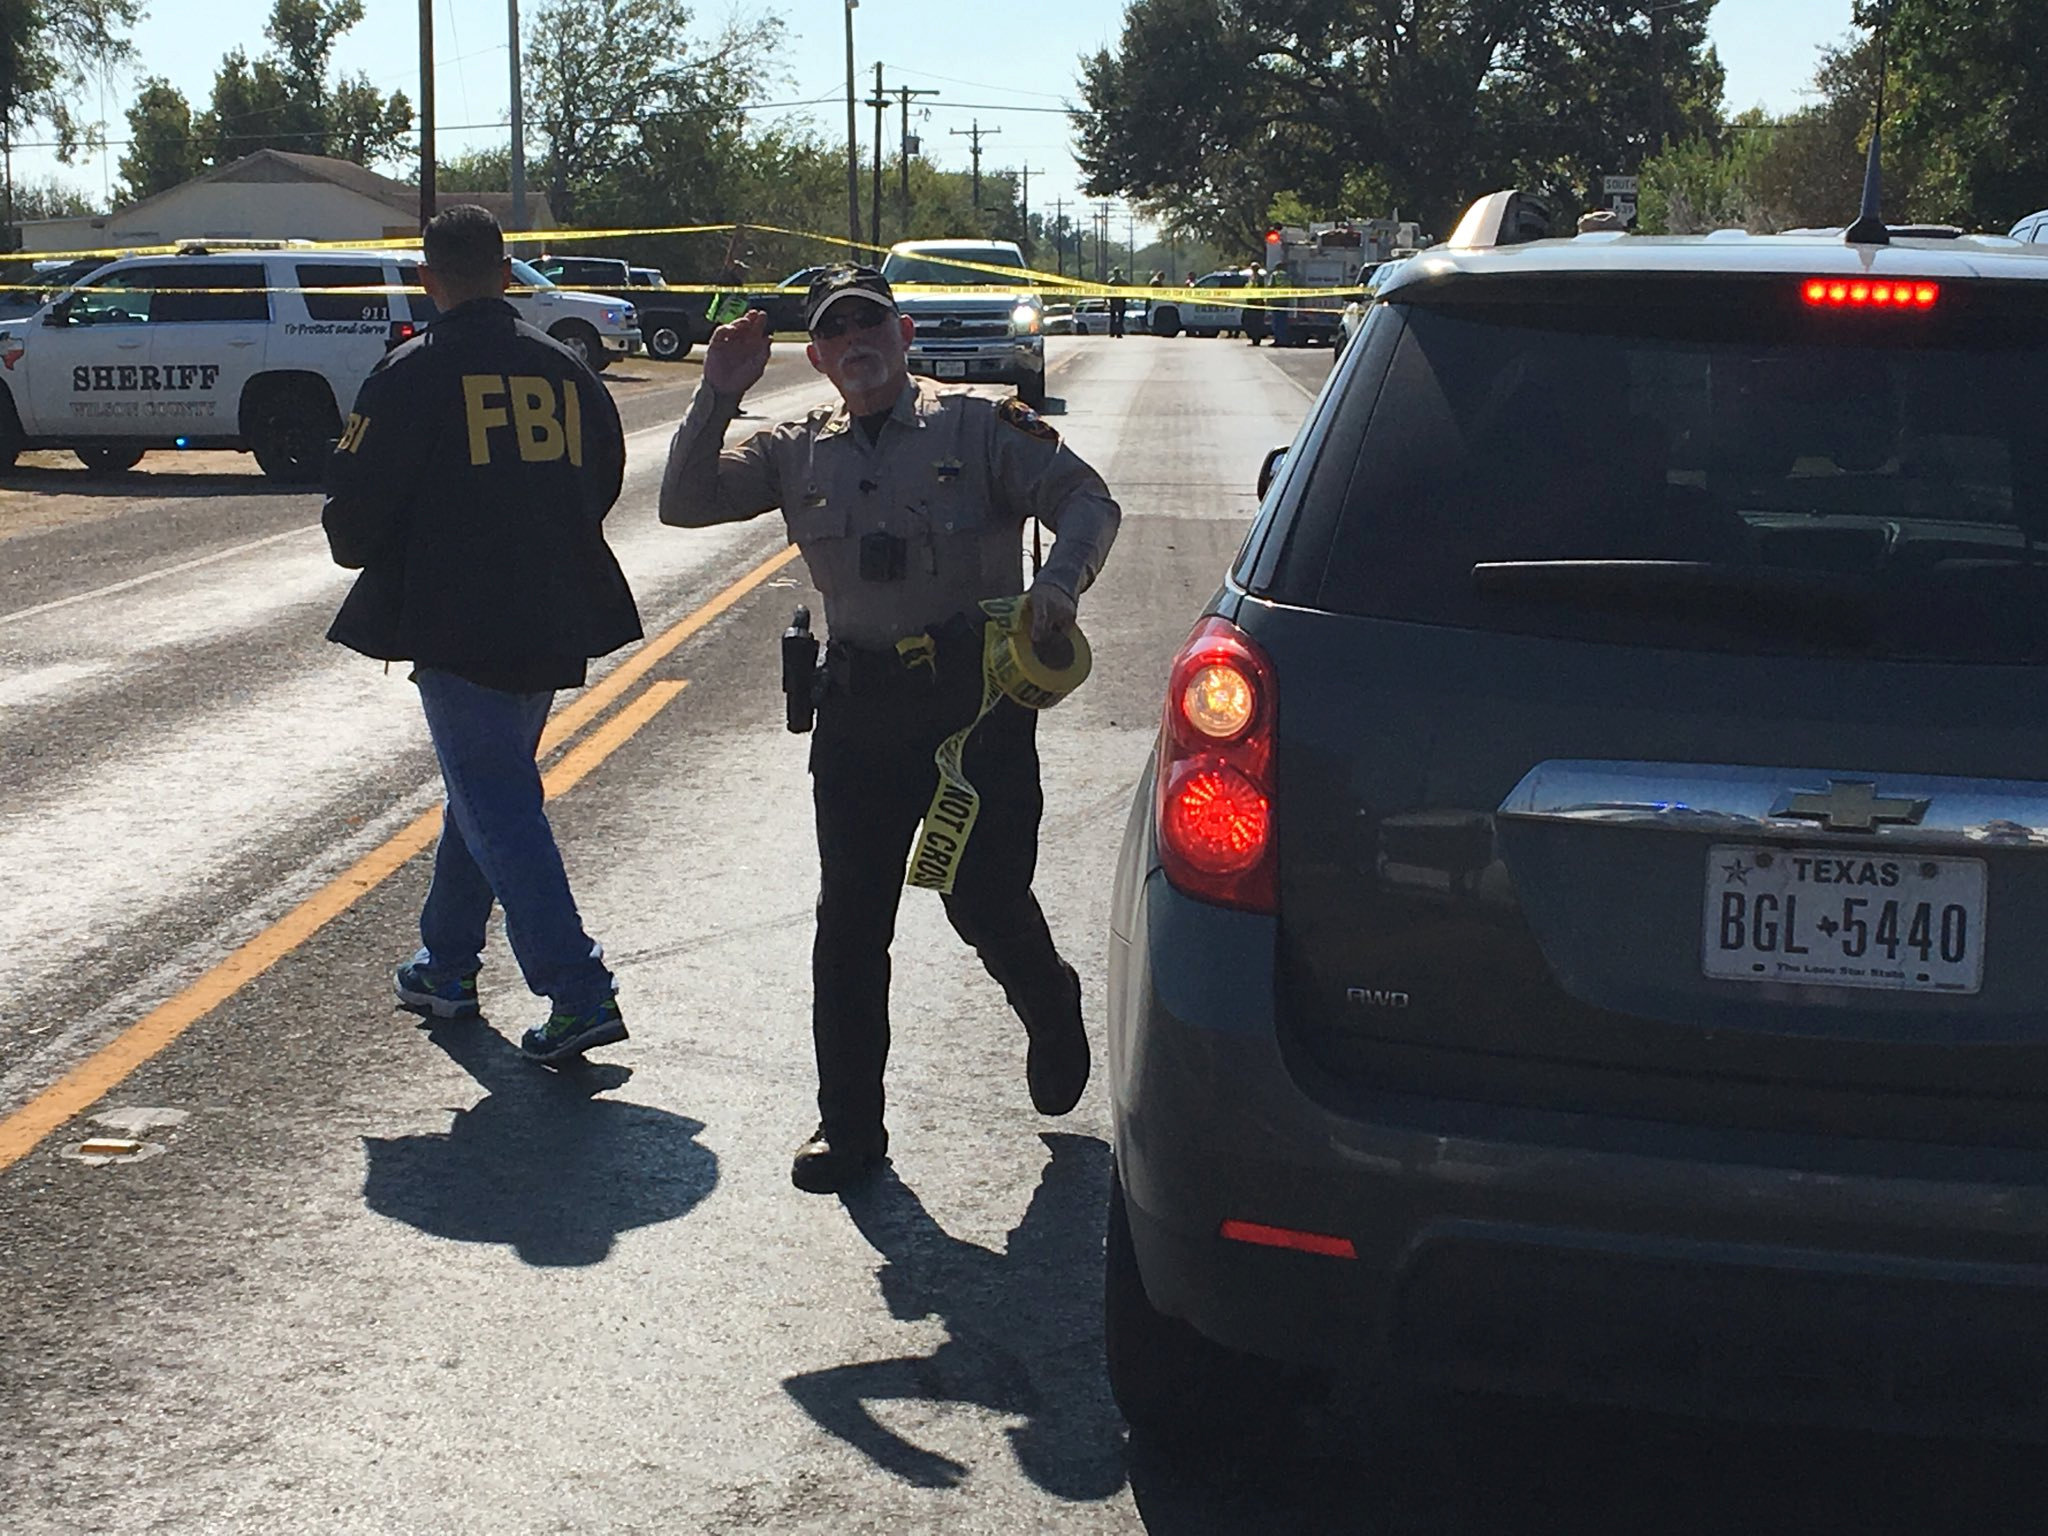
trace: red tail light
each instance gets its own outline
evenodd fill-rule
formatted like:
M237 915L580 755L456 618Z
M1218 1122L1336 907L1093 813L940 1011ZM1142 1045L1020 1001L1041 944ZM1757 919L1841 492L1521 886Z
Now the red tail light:
M1930 310L1939 302L1940 284L1923 280L1841 279L1807 279L1802 286L1802 295L1809 306L1840 309Z
M1221 617L1204 619L1177 654L1171 672L1162 728L1157 779L1156 816L1163 868L1170 882L1185 893L1218 904L1269 913L1277 910L1277 867L1273 818L1273 746L1277 703L1273 668L1263 652L1237 627Z

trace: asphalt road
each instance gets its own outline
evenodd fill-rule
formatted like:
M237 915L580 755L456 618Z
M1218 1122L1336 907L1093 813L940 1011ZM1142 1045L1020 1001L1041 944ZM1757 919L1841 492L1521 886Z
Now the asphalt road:
M20 1112L76 1068L99 1097L0 1172L0 1532L833 1532L1556 1530L2033 1530L2042 1518L2032 1456L1461 1404L1427 1457L1345 1400L1282 1423L1246 1422L1199 1461L1129 1441L1102 1382L1099 1280L1109 1123L1099 1084L1059 1122L1030 1111L1020 1028L930 899L906 898L895 953L892 1175L845 1202L792 1191L787 1156L812 1123L807 950L816 879L802 744L781 730L775 640L805 588L800 564L761 569L782 547L779 519L703 533L660 528L652 510L663 447L696 369L687 364L616 381L631 437L627 491L609 526L654 640L592 677L612 708L566 739L552 813L587 920L619 971L633 1039L571 1075L528 1067L510 1044L539 1014L497 936L482 981L488 1024L425 1029L389 1005L389 968L412 948L436 778L410 685L320 638L349 577L328 565L313 495L280 495L231 456L95 484L51 459L0 495L0 1163ZM1058 939L1085 974L1098 1052L1106 906L1117 839L1154 729L1167 660L1243 536L1260 454L1292 435L1328 356L1139 337L1055 340L1052 415L1123 500L1124 533L1083 610L1097 672L1042 728L1047 804L1039 882ZM823 399L822 383L787 355L751 400L765 418ZM98 1167L66 1152L106 1132L144 1140L150 1156ZM141 1030L167 1045L125 1073L92 1054Z

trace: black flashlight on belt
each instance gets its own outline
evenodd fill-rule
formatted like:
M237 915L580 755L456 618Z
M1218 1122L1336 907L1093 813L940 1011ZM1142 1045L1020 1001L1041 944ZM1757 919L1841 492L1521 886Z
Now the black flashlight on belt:
M807 606L798 606L794 612L791 625L783 634L781 641L782 689L785 695L787 729L792 733L807 733L813 728L815 705L815 677L819 644L811 629L811 615Z

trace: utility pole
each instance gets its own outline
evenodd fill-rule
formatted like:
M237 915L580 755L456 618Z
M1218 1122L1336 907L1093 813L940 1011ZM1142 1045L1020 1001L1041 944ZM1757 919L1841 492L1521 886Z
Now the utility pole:
M523 107L521 73L521 48L518 0L508 0L508 30L510 62L510 187L512 202L512 220L515 231L524 231L528 224L523 128Z
M874 110L870 224L870 246L876 250L880 250L880 207L882 191L882 156L883 112L888 102L883 86L883 63L877 62L874 67L875 73L874 95L867 102Z
M1663 11L1668 7L1654 4L1648 13L1653 54L1654 87L1656 95L1656 142L1651 149L1650 154L1661 154L1664 140L1668 137L1668 102L1665 80L1663 36Z
M1137 283L1137 275L1135 263L1135 217L1133 212L1127 208L1127 281Z
M1026 162L1021 166L1020 177L1020 205L1023 224L1028 235L1029 227L1029 180L1032 168Z
M859 187L855 83L853 11L859 0L845 0L845 80L847 143L847 181L850 258L858 262L860 241Z
M1054 204L1054 218L1051 231L1056 254L1056 267L1057 275L1064 276L1064 243L1063 230L1065 200L1056 198Z
M914 144L910 131L908 112L912 97L940 94L935 88L914 88L899 86L895 91L901 106L901 219L900 234L902 238L910 238L911 205L909 179L909 166Z
M978 211L981 207L981 186L980 177L981 141L983 137L999 134L1000 128L986 130L980 129L977 117L969 130L949 129L950 134L971 137L972 187L972 205Z
M1110 237L1110 221L1111 203L1106 200L1098 204L1096 212L1097 234L1097 257L1096 262L1098 283L1107 283L1107 262L1106 255Z
M435 105L432 0L420 0L420 219L422 230L436 213Z

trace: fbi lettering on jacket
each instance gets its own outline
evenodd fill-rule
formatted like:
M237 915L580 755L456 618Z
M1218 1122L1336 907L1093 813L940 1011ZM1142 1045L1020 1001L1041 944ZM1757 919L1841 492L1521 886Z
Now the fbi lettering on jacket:
M213 389L221 371L219 364L125 364L121 365L79 365L72 368L72 388L74 392L156 392Z

